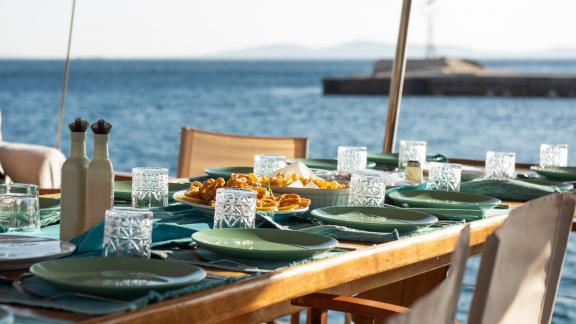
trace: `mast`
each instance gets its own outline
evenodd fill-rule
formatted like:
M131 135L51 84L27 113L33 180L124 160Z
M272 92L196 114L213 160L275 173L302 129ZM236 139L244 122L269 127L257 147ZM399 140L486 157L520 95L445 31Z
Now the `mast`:
M70 56L72 40L73 29L75 12L76 0L72 0L72 6L68 37L67 52L65 61L63 82L61 94L60 106L58 114L57 140L56 148L59 150L61 149L62 138L63 118L68 85Z
M436 0L426 0L427 22L427 32L426 55L426 59L433 59L436 55L436 48L434 42L434 24L433 5Z
M406 61L405 55L406 51L407 36L408 30L411 5L411 0L403 0L399 30L395 56L393 67L389 94L388 109L383 150L386 152L392 152L396 141L397 130L399 118L399 113L403 87Z

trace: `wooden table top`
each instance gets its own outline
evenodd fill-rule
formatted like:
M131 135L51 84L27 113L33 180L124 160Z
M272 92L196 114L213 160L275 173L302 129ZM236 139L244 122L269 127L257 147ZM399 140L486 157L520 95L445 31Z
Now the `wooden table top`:
M457 240L462 226L453 226L447 228L408 238L376 245L372 245L344 242L348 245L355 245L359 250L284 269L244 281L229 284L153 304L136 311L97 317L38 308L11 305L7 306L16 313L91 323L99 322L116 323L155 323L159 322L216 323L249 323L264 322L301 309L289 304L290 299L315 292L327 292L348 295L376 288L448 265L450 255ZM503 215L471 222L471 241L472 253L477 254L481 252L482 245L490 234L502 224L507 216ZM217 274L231 276L240 276L244 274L218 271L208 271ZM0 275L17 276L19 272L0 272ZM509 203L514 206L521 203Z

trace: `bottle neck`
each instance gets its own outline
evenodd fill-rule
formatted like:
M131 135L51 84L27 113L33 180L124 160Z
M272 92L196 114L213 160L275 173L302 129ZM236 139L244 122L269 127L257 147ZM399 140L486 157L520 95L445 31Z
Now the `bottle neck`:
M72 132L71 135L71 149L70 156L73 157L86 157L86 147L85 140L86 136L85 132Z
M106 134L94 134L94 152L93 159L108 159L109 157L108 146L108 135Z

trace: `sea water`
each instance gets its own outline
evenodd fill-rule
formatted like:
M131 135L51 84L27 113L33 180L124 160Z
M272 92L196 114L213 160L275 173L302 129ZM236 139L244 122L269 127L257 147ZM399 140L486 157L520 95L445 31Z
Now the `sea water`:
M323 96L322 91L322 77L372 73L372 61L223 61L157 60L142 61L74 60L71 65L70 84L64 119L67 124L80 116L92 122L102 117L113 124L110 140L110 155L116 170L127 171L136 166L153 165L169 167L171 174L175 175L179 145L180 127L187 126L216 131L253 135L282 136L307 136L310 140L310 157L336 158L338 146L367 146L370 151L381 151L386 120L387 96ZM517 161L538 163L540 143L565 143L569 145L569 163L576 166L576 98L462 97L407 96L402 99L398 139L427 140L429 153L443 153L452 157L484 159L487 150L516 152ZM56 142L57 115L62 81L63 62L44 60L28 61L0 60L0 109L3 114L3 140L53 146ZM571 237L554 315L554 323L576 323L576 239ZM489 68L530 72L576 73L576 60L491 60L481 62ZM479 259L471 258L458 318L464 321L469 306ZM63 152L68 152L68 143L65 131ZM87 154L92 152L90 140Z

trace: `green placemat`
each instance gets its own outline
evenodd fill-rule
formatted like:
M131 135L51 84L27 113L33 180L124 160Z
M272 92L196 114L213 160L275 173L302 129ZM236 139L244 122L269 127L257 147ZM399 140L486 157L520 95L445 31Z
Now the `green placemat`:
M522 201L526 201L538 198L552 193L561 192L560 188L553 186L540 185L513 179L480 179L462 183L460 190L462 192L485 195L505 200Z

